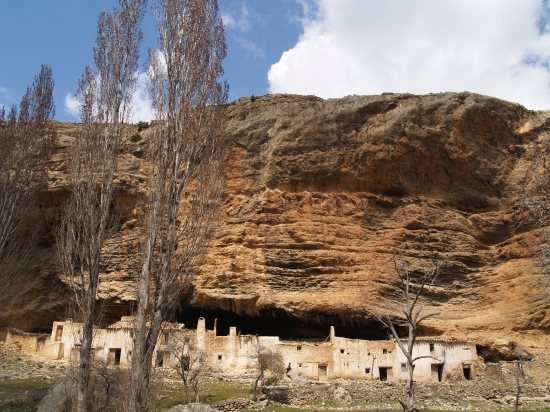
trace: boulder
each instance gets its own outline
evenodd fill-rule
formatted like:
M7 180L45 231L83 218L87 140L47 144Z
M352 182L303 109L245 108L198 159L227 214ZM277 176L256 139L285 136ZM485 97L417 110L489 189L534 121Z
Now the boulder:
M51 388L48 391L45 396L38 405L37 412L71 412L72 402L76 388L77 382L71 377L64 377Z

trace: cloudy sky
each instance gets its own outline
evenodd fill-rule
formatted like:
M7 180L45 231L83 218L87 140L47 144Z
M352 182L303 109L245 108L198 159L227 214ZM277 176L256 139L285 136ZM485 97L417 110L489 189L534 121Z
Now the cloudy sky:
M230 84L230 100L253 94L280 93L311 94L326 98L357 94L378 94L385 92L434 93L448 91L468 91L490 95L520 103L530 109L550 109L550 8L547 0L219 0L220 13L227 30L228 56L225 63L225 77ZM0 70L0 106L17 103L43 62L52 66L56 83L57 120L77 121L74 97L78 79L85 65L91 64L97 17L101 9L111 10L117 0L25 0L4 2L0 19L0 35L3 40ZM151 116L145 85L145 76L141 76L142 87L135 98L135 120L149 120ZM148 47L155 47L156 37L153 15L149 11L144 23L143 57Z

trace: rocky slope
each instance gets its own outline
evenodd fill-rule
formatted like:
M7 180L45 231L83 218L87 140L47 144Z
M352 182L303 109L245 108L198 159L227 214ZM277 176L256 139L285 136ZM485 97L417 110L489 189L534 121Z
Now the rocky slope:
M431 292L439 314L427 323L423 332L475 337L486 346L506 346L509 339L540 347L547 345L550 320L548 288L539 286L537 271L530 259L537 232L518 224L513 210L525 172L525 162L549 136L550 112L532 112L516 104L470 93L445 93L424 96L390 94L325 100L311 96L277 95L240 99L229 106L228 134L232 144L227 167L227 186L223 202L222 219L215 241L192 285L191 302L197 313L228 315L233 322L290 328L285 335L328 334L328 325L335 325L338 332L367 337L386 336L363 308L396 308L392 295L392 253L404 256L417 268L432 260L445 262L441 286ZM2 314L2 322L25 328L47 327L52 319L62 317L70 294L56 264L51 229L67 193L64 177L65 161L77 125L59 124L60 144L51 173L50 188L40 201L45 231L29 281L14 294L14 306ZM132 301L136 219L134 210L146 178L146 161L142 159L148 132L140 143L127 142L121 156L116 203L124 219L123 231L107 245L105 274L100 296L108 303L107 313L114 316L128 311L128 303Z

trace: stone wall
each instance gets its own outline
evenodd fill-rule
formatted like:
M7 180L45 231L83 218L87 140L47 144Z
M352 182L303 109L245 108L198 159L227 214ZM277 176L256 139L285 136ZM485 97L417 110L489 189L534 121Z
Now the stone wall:
M49 335L45 334L36 334L28 333L18 330L14 328L10 328L6 335L5 344L10 346L10 344L19 346L23 350L29 353L36 353L40 351L45 345Z

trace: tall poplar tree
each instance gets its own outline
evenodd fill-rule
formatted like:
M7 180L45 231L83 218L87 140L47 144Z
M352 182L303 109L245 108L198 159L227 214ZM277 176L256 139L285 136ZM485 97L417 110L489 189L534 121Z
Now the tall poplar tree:
M51 69L44 64L22 99L18 110L14 105L6 115L5 109L0 110L0 300L4 296L9 286L16 283L28 261L36 232L36 226L31 228L31 222L35 216L37 195L45 186L47 178L47 168L56 143L56 134L51 122L55 113L55 107L53 99L54 82Z
M153 9L157 22L159 50L149 50L149 89L155 114L158 121L149 140L148 158L151 169L148 192L143 209L143 225L141 233L141 269L138 275L136 320L133 346L130 393L127 410L144 411L148 409L148 397L153 352L164 322L181 297L190 277L197 269L215 225L223 186L223 165L225 157L225 127L224 104L227 100L228 87L218 80L223 73L222 62L226 55L225 32L221 21L218 17L218 0L160 0Z
M119 8L115 8L111 13L103 12L99 15L96 43L94 49L95 70L87 66L80 80L77 95L80 106L80 118L83 126L72 147L69 168L69 187L71 192L62 221L57 230L58 250L64 273L70 279L82 322L79 364L78 370L77 411L82 412L90 409L91 352L93 337L93 327L104 243L113 229L114 221L112 212L114 189L113 183L124 126L130 121L132 99L137 83L139 48L142 38L141 24L146 8L147 0L119 0Z

